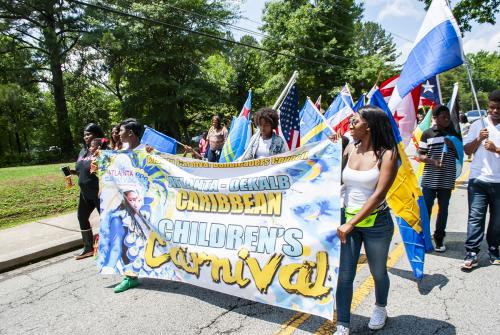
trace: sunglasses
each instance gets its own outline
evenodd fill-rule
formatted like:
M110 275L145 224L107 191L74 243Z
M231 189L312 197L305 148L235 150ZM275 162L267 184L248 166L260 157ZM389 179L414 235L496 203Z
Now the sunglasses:
M354 126L358 125L356 124L365 123L363 122L358 119L357 120L354 116L350 118L349 119L349 125Z

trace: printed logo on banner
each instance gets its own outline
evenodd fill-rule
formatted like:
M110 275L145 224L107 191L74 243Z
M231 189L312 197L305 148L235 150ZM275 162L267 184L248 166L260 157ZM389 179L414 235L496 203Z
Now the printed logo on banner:
M98 264L101 274L132 274L140 276L184 282L260 302L309 313L332 319L337 278L340 246L336 231L340 223L340 172L341 146L324 140L278 156L237 163L210 163L167 155L149 154L141 150L126 152L104 151L100 158L101 219Z

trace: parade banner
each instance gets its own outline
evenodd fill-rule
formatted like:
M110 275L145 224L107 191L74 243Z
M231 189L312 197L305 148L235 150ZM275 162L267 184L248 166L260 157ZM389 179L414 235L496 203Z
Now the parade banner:
M286 154L237 163L212 163L143 150L127 151L103 151L99 159L101 214L99 246L97 261L100 272L104 274L125 274L183 282L259 302L317 315L331 320L333 316L340 250L340 243L335 232L340 223L340 189L341 145L327 140L302 147Z

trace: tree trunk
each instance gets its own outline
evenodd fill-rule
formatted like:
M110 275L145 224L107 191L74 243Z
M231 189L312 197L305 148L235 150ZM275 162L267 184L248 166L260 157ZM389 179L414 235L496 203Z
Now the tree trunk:
M19 133L16 129L15 134L15 136L17 148L17 151L20 155L22 152L21 142L20 139Z
M69 122L68 111L65 96L62 66L62 49L58 42L55 27L56 27L55 20L55 14L53 11L47 16L43 16L47 24L47 27L44 31L44 37L49 55L50 68L52 76L53 93L56 112L57 129L59 142L63 155L68 156L73 152L73 142Z
M29 142L27 137L26 134L27 133L23 133L24 140L25 144L26 151L28 151L29 153L30 149Z
M8 134L9 150L10 154L13 154L14 150L13 151L12 137L11 132L9 129Z

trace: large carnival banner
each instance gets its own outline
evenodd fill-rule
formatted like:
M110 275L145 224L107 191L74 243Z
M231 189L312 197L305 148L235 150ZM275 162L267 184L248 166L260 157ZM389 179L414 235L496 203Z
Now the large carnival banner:
M341 146L328 140L302 147L286 154L238 163L211 163L141 150L123 152L103 151L99 160L99 170L101 197L101 217L99 247L97 263L101 274L133 274L138 276L183 282L251 300L317 315L329 319L333 319L334 303L341 246L335 232L340 223L340 190Z

